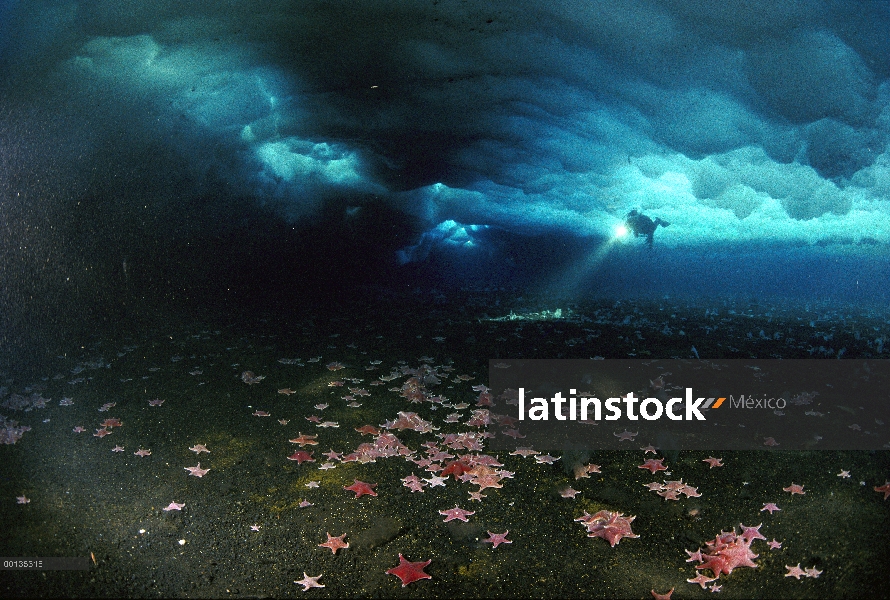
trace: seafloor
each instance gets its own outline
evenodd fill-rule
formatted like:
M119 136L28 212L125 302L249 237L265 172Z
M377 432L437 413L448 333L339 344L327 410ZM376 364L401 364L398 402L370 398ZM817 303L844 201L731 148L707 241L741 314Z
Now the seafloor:
M331 450L345 457L376 438L355 428L397 420L400 410L413 412L436 428L389 430L418 459L432 454L430 443L457 456L485 453L447 446L443 434L488 431L500 436L505 428L468 426L492 358L693 358L693 345L700 358L887 358L890 321L880 311L818 304L603 300L568 305L521 298L494 290L392 294L377 290L357 301L269 314L210 315L143 314L71 347L36 376L5 373L3 398L50 398L45 407L0 408L2 415L31 427L16 444L0 445L0 554L6 557L90 556L90 571L3 572L0 589L3 597L218 597L301 596L304 573L322 576L306 597L596 597L645 598L674 589L674 598L713 597L711 585L725 598L881 597L890 587L890 501L872 489L890 479L890 452L788 452L776 447L753 452L719 452L724 467L709 469L707 452L684 451L666 456L667 473L638 469L652 440L616 441L615 450L582 457L603 471L576 480L577 459L550 463L498 451L498 487L484 488L482 501L469 497L478 486L449 476L446 484L412 492L400 481L413 473L432 480L432 472L400 455L346 462L323 456ZM704 589L686 581L699 574L687 555L724 531L761 524L760 532L782 548L754 539L755 568L738 567ZM624 537L613 548L574 519L602 509L632 515L635 538ZM668 502L643 485L661 479L685 480L702 495ZM389 571L402 554L410 561L431 561L425 572L432 576L405 586ZM423 363L437 374L424 385L425 401L411 403L401 389ZM288 440L302 434L317 435L318 444L302 447L316 462L287 460L299 448ZM349 547L335 554L317 544L345 533ZM355 480L377 484L375 497L343 490ZM440 512L458 505L475 514L445 523ZM105 438L92 435L108 417L122 421ZM798 565L819 577L787 577L788 567ZM509 541L493 549L487 534L507 532ZM211 471L199 479L184 469L199 463ZM805 486L803 496L782 491L793 482ZM509 414L516 408L496 403L489 411ZM188 448L204 443L211 453L197 456ZM568 486L580 491L573 499L559 493ZM779 504L780 512L762 511L767 502ZM245 384L244 370L263 379ZM185 505L181 510L162 510L174 501Z

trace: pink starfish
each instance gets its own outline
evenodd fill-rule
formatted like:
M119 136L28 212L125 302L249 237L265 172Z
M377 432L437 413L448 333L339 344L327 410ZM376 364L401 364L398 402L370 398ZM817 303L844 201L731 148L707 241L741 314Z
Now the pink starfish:
M559 491L560 495L564 498L569 498L574 499L576 495L580 493L580 491L576 490L571 487L568 487Z
M663 463L663 458L658 459L649 459L644 462L644 464L638 466L638 468L650 470L650 472L654 474L655 472L660 471L667 470L667 467Z
M326 586L317 582L322 576L322 574L315 576L308 576L306 572L304 572L304 578L301 580L295 580L294 583L304 586L302 591L307 591L311 588L323 588Z
M430 579L433 577L423 571L431 562L431 560L414 562L408 561L400 552L399 556L400 564L386 571L386 574L391 574L397 576L402 582L402 587L405 587L411 583L423 579Z
M537 463L542 464L554 464L552 463L560 459L560 457L554 457L548 454L544 455L535 455L534 458Z
M746 543L750 543L753 539L759 539L766 540L766 538L761 534L759 530L762 525L762 523L757 526L747 527L740 523L740 527L742 531L739 535Z
M331 536L330 533L326 533L328 540L317 545L321 547L329 548L335 555L339 549L349 548L349 543L344 541L347 534L345 533L339 536Z
M706 584L716 580L716 578L706 577L703 573L699 573L699 575L692 579L687 579L687 582L692 583L696 583L700 585L702 589L707 589Z
M190 475L198 477L203 477L211 469L202 469L200 466L200 462L194 467L189 467L183 468L188 471Z
M619 512L613 513L606 510L602 510L591 516L586 512L580 517L574 520L581 523L588 529L588 537L600 537L609 542L613 548L619 542L622 537L637 538L640 536L633 533L631 527L632 521L636 518L635 516L625 517Z
M443 511L439 510L439 514L446 516L443 522L447 522L458 519L464 522L468 521L468 516L475 514L475 511L468 511L460 508L456 505L454 508Z
M633 441L634 437L638 436L638 432L633 433L626 430L620 433L614 433L615 436L619 438L619 441Z
M353 485L349 486L343 486L343 490L353 491L355 494L355 498L359 498L363 495L378 496L374 489L377 485L376 483L370 484L354 479Z
M793 577L799 580L801 576L806 576L806 572L800 568L800 563L798 563L797 566L791 567L793 566L786 566L784 567L790 571L784 575L786 577Z
M483 540L484 543L493 543L492 549L497 548L497 546L503 543L509 544L513 542L505 538L509 534L509 530L501 534L495 534L488 530L489 539Z

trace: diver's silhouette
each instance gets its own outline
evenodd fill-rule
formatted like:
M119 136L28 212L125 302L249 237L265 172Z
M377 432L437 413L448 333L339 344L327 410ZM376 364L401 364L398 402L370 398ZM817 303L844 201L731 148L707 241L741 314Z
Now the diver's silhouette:
M632 232L637 237L646 236L648 246L652 247L654 232L658 226L666 227L671 224L659 218L654 220L635 209L628 213L625 219L625 224L628 230Z

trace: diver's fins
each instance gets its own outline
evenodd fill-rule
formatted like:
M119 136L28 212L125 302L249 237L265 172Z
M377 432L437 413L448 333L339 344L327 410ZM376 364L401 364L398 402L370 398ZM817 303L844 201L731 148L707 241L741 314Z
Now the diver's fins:
M663 227L667 227L671 224L659 218L656 218L654 222L657 227L659 225Z

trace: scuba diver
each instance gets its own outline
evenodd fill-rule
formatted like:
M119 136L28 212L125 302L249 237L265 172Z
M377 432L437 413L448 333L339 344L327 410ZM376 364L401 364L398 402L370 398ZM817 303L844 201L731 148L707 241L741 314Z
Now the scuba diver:
M646 236L648 246L652 248L654 232L658 226L666 227L671 224L659 218L654 220L635 209L627 214L625 218L625 225L629 231L633 233L636 237Z

